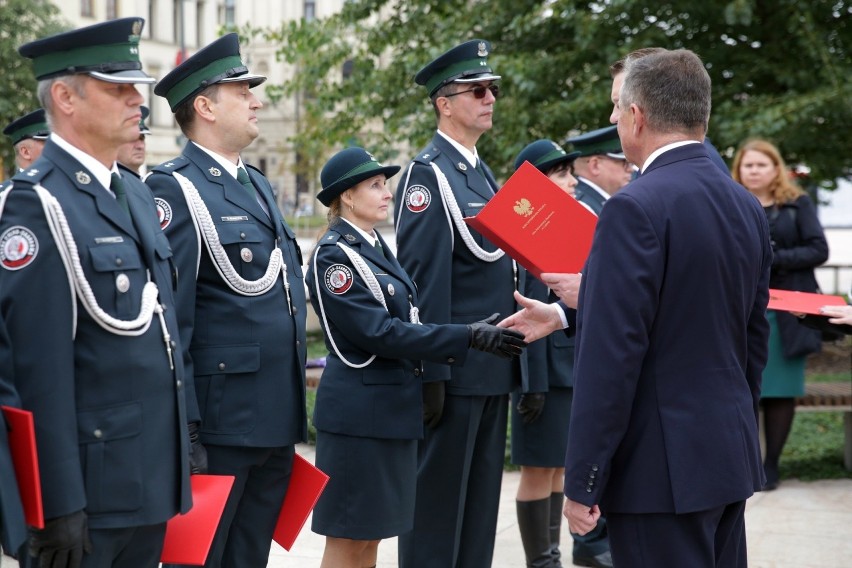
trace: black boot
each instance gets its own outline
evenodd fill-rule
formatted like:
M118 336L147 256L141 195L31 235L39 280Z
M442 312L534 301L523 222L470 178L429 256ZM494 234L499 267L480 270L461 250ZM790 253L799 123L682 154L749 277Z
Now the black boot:
M551 563L549 522L550 524L550 497L541 500L527 501L516 501L517 516L519 528L526 559L527 568L551 568Z
M561 492L556 492L551 494L550 499L550 507L549 524L551 568L563 568L561 562L560 539L561 526L563 518L562 512L563 508L564 497Z

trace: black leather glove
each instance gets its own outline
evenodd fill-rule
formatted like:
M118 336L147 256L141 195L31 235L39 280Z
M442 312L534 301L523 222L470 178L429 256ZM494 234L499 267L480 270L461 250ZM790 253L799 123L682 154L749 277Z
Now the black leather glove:
M440 420L442 416L445 394L445 381L435 381L433 382L424 382L422 386L423 390L423 420L425 425L429 428L435 428Z
M71 514L45 521L45 529L29 528L29 555L38 559L38 568L78 568L82 565L83 553L90 554L92 546L88 535L86 511L81 510Z
M477 350L494 354L503 358L510 358L519 356L526 345L524 341L524 335L517 331L509 329L497 327L493 324L499 320L499 313L494 313L489 318L468 325L470 336L470 347Z
M521 393L516 409L522 418L524 424L530 424L539 418L543 410L546 397L544 393Z
M203 474L208 472L208 462L206 449L199 440L198 426L198 422L192 422L188 424L190 447L189 463L191 474Z

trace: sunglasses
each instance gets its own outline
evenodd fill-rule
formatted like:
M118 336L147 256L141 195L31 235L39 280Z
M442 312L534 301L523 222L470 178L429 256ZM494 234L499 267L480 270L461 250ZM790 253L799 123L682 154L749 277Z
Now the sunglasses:
M450 94L444 96L447 98L466 93L473 93L474 99L483 99L486 95L486 91L490 91L496 100L499 96L500 90L498 85L493 84L486 87L484 86L479 86L466 90Z

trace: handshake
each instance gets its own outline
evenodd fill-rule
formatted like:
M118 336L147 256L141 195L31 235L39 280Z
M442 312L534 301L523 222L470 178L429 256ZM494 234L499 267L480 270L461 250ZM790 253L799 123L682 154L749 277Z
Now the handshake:
M510 358L519 356L526 345L523 334L513 329L502 328L494 325L499 319L499 314L495 313L488 318L468 325L470 344L470 348L496 355L503 358Z

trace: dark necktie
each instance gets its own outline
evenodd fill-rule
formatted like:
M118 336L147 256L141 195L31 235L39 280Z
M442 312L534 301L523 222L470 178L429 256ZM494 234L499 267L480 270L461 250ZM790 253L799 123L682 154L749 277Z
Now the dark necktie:
M237 171L237 181L241 183L251 196L256 198L256 191L245 169L241 167Z
M383 248L377 237L374 243L374 247L376 248L380 255L384 257L384 253Z
M110 190L115 194L118 205L129 215L130 215L125 186L119 175L116 173L112 173L111 177Z

